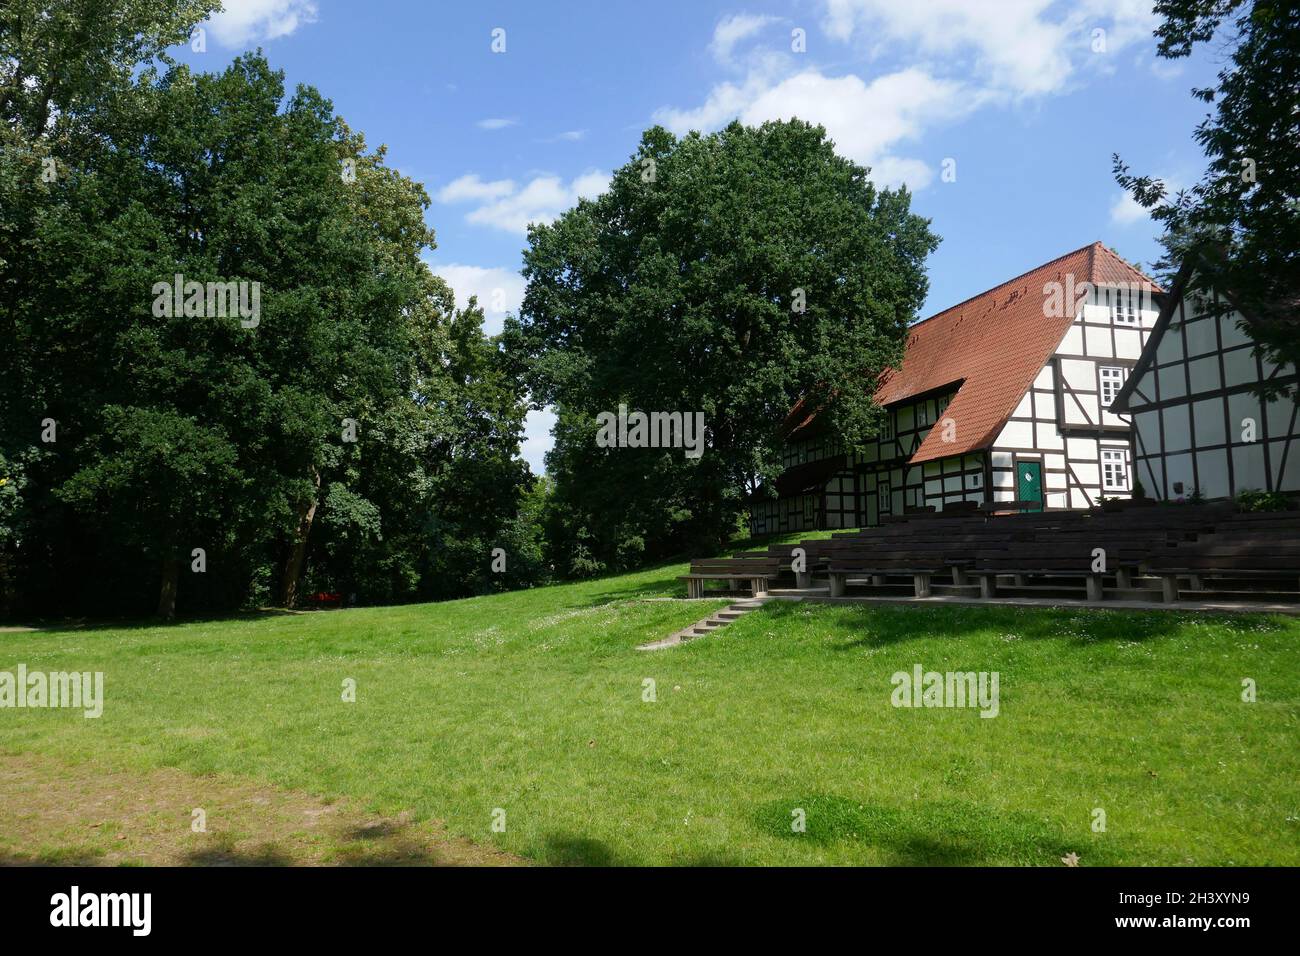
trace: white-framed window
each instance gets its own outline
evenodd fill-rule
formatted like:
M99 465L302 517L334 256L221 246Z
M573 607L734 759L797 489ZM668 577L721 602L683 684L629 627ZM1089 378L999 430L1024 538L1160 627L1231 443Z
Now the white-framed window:
M968 484L970 488L977 489L982 487L982 472L973 472L968 474Z
M886 410L881 424L879 438L883 441L892 441L895 436L894 431L893 412Z
M1103 449L1101 453L1102 475L1103 491L1128 491L1127 455L1123 449Z
M1126 370L1122 367L1115 367L1101 366L1099 370L1099 382L1102 408L1107 410L1115 399L1122 387L1126 377Z
M915 406L915 423L918 428L930 424L929 413L929 405L928 401L924 401Z
M892 512L891 497L891 487L889 482L885 481L880 481L877 488L878 502L878 511L882 514Z
M1115 325L1138 325L1138 317L1132 293L1128 290L1118 289L1113 292L1112 319Z

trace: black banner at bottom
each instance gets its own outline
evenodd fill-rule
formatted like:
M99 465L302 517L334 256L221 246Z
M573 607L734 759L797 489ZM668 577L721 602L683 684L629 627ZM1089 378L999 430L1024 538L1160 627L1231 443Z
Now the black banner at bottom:
M151 869L34 868L0 870L0 911L6 942L76 936L79 942L114 939L117 943L276 941L340 943L375 941L376 933L439 924L442 931L485 930L492 939L582 938L613 919L653 934L659 925L670 939L685 931L696 942L716 931L732 941L781 934L783 924L806 937L848 931L868 939L924 939L929 933L966 930L994 933L997 939L1043 939L1043 932L1064 940L1129 937L1178 939L1180 945L1194 937L1229 945L1244 934L1285 932L1295 919L1297 871L1288 869L792 869L265 869L231 868Z

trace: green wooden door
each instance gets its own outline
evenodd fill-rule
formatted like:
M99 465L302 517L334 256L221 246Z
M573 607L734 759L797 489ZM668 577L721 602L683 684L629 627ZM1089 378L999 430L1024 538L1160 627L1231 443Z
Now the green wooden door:
M1041 511L1043 502L1042 477L1042 463L1038 461L1022 460L1017 462L1017 496L1018 500L1037 502L1035 506L1027 508L1028 511Z

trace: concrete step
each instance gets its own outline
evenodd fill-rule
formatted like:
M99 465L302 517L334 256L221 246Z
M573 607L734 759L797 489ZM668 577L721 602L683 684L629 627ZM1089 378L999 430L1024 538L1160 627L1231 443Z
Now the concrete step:
M932 592L936 594L963 596L979 596L979 588L978 584L957 585L932 582L931 587Z
M684 641L706 636L724 627L745 614L762 607L767 602L751 598L743 601L738 601L719 611L665 638L638 646L639 650L657 650L675 646Z
M1179 587L1180 600L1189 601L1246 601L1297 602L1300 598L1300 594L1294 591L1243 590L1234 590L1213 588L1197 591Z

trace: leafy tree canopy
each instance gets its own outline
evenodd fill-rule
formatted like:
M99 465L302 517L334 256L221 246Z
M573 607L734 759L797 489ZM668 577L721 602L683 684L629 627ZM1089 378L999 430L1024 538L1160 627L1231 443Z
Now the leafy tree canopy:
M0 601L35 609L138 610L151 586L164 616L180 602L191 609L297 602L300 586L345 590L364 600L456 595L503 585L487 570L493 541L529 535L516 526L529 474L517 455L525 405L475 307L456 312L451 291L421 258L434 244L424 188L388 167L311 86L291 91L260 54L242 56L219 74L197 74L161 55L213 5L65 2L6 5L0 13L0 137L0 330L9 346L0 355ZM160 308L158 289L178 277L209 288L196 311ZM255 315L212 306L211 287L257 288ZM206 552L206 571L190 574L193 549ZM518 572L541 571L536 560L513 563Z
M1133 174L1117 155L1114 160L1117 180L1164 225L1164 257L1157 267L1171 273L1189 261L1194 262L1192 288L1208 298L1217 291L1210 310L1224 315L1237 306L1252 319L1245 327L1271 362L1298 366L1300 359L1300 6L1284 0L1159 0L1155 10L1163 18L1156 31L1159 55L1173 59L1188 56L1196 46L1216 42L1226 61L1214 87L1192 90L1195 97L1215 107L1194 132L1209 161L1201 181L1171 197L1159 179ZM1266 384L1262 390L1266 396L1288 391L1300 401L1300 390Z
M907 190L877 190L865 169L837 155L823 128L792 120L749 128L736 123L712 135L674 136L658 126L645 132L636 155L615 173L607 193L580 203L551 224L531 227L524 271L528 283L520 318L507 324L506 341L538 403L559 407L556 451L548 464L556 475L556 504L572 534L562 548L580 556L593 548L603 554L579 558L586 570L632 561L633 555L664 553L699 536L716 539L733 530L743 494L779 472L783 419L802 398L849 447L862 444L874 432L879 412L870 400L876 375L900 359L906 333L926 295L925 258L938 245L927 221L911 213ZM702 458L689 460L680 449L601 449L596 446L596 414L617 411L621 402L631 410L703 412L709 441Z

